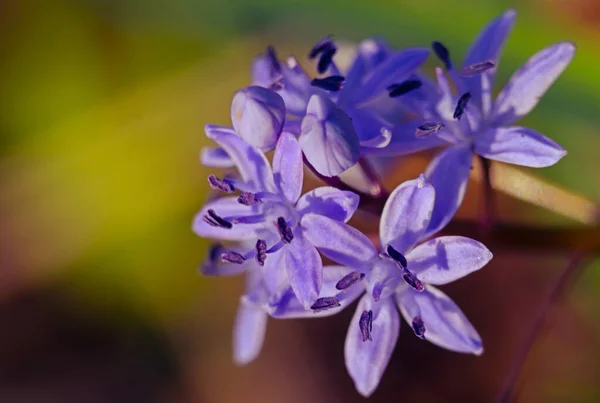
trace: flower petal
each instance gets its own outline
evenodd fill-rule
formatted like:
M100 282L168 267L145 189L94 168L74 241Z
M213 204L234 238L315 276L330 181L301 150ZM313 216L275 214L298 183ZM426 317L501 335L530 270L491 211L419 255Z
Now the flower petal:
M306 310L296 297L291 287L286 289L267 303L265 307L270 316L282 319L327 317L338 313L356 300L364 291L364 286L361 284L355 284L346 290L342 291L336 289L336 284L347 275L355 271L354 269L342 266L325 266L323 269L323 282L320 294L321 297L326 297L337 296L340 306L320 311Z
M346 366L349 373L354 382L356 388L361 395L368 397L374 392L378 385L388 364L397 341L400 327L399 316L390 298L375 303L369 295L365 295L360 301L349 327L345 342L344 351ZM363 341L359 323L362 313L373 309L373 318L371 334L372 340Z
M210 238L220 240L238 241L255 238L257 230L263 228L263 223L251 224L235 224L230 228L224 228L212 226L206 222L203 218L209 210L214 210L217 215L229 221L228 218L235 217L249 216L255 214L252 206L246 206L238 203L236 195L233 197L225 197L214 200L206 204L197 214L194 219L192 229L199 237Z
M571 62L575 52L575 45L568 42L562 42L547 47L533 56L520 68L514 73L506 86L499 95L495 102L492 114L494 125L499 126L511 124L531 111L537 104L539 100Z
M470 148L466 146L451 146L439 154L432 160L427 169L425 175L430 184L435 188L435 202L432 216L427 233L424 238L442 229L453 217L462 202L466 189L471 168L473 154Z
M237 311L233 329L233 356L234 362L238 365L246 365L255 359L260 353L264 340L266 330L268 315L258 306L252 304L242 298Z
M331 177L340 174L358 162L360 147L358 138L350 118L344 111L340 109L329 99L320 95L314 95L310 99L301 127L300 144L308 161L320 174Z
M206 125L205 130L208 137L216 142L230 157L234 162L237 167L242 178L255 191L264 191L275 192L276 188L273 181L273 176L271 168L263 152L238 137L232 129L224 127L212 125Z
M401 253L406 253L421 239L428 227L432 215L435 198L435 191L432 185L428 183L422 174L419 178L402 183L390 194L382 212L379 229L381 246L384 251L389 243Z
M303 170L302 151L296 138L293 134L284 131L278 141L273 158L274 180L288 201L295 204L301 194L303 182Z
M246 142L262 149L269 149L274 146L282 129L285 118L286 111L284 101L280 95L275 92L263 87L257 86L249 86L239 91L234 95L231 106L231 119L236 133Z
M378 256L377 251L368 237L358 230L348 225L324 216L310 213L303 216L300 223L305 232L306 237L321 253L338 263L353 267L359 267L363 266Z
M567 151L561 146L552 140L537 132L531 129L523 127L510 127L502 128L490 129L477 138L475 145L475 152L480 155L489 159L530 167L545 167L553 165L566 155Z
M292 242L284 247L285 257L285 266L291 286L296 296L303 306L308 310L318 298L321 289L323 277L322 268L322 260L316 248L305 238L300 230L296 230Z
M483 354L483 347L481 337L457 305L445 294L434 286L427 285L423 292L417 292L409 288L396 295L396 299L403 317L408 323L412 323L414 316L419 315L424 322L425 330L424 336L426 340L443 348L457 352L479 355Z
M499 58L506 40L512 29L516 18L516 10L510 9L489 23L481 32L467 53L464 63L464 67L487 61L491 61L495 63L496 67L481 73L472 77L466 77L462 79L467 91L471 93L472 98L470 102L480 108L485 116L490 112L491 104L491 95L494 78Z
M366 76L361 87L355 91L353 98L353 102L362 102L377 95L390 85L404 81L420 66L424 63L429 54L429 50L425 48L410 48L395 53L390 56L382 63Z
M458 236L446 236L433 239L416 247L406 255L410 270L417 275L422 282L437 285L447 284L480 269L490 261L493 255L482 243L469 238Z
M235 167L235 163L223 149L218 147L203 147L201 151L200 157L200 161L202 165L209 167L220 168L230 168Z
M349 191L343 191L333 187L329 187L325 186L314 189L304 194L298 201L296 205L296 209L300 215L311 213L323 215L335 220L346 222L350 219L358 207L360 198L357 194Z

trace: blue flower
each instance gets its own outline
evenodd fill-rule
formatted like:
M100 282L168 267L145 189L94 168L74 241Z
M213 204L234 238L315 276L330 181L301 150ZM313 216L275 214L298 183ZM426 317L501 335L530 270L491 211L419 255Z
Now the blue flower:
M441 291L433 286L447 284L480 269L491 260L492 254L485 246L475 240L458 236L443 236L418 244L426 237L435 202L435 189L422 177L403 183L392 192L382 212L379 235L382 253L377 254L375 246L369 241L360 247L370 252L356 258L357 262L346 267L332 267L323 286L321 304L316 305L319 317L337 313L363 294L349 328L345 344L346 365L358 391L368 397L376 388L388 363L397 340L400 326L400 321L396 305L417 336L449 350L480 355L483 350L480 336L457 306ZM268 305L267 309L272 316L284 318L306 316L299 303L288 295ZM329 295L323 290L333 290Z
M208 137L214 140L229 156L238 168L241 179L208 177L212 187L226 193L241 192L238 196L222 197L207 203L194 219L193 230L200 236L220 240L243 242L252 246L243 251L232 251L221 254L221 259L233 264L243 264L248 260L255 260L265 269L265 281L273 285L270 289L272 293L291 288L305 309L309 309L315 302L321 290L323 280L322 261L317 249L342 264L356 264L358 257L372 252L361 248L366 237L357 230L345 224L351 217L358 206L359 198L356 194L330 187L319 187L300 197L303 183L303 164L301 148L295 136L287 132L282 132L275 149L272 169L261 150L246 143L230 129L208 125L206 129ZM282 272L286 274L286 283L279 281Z
M445 226L451 219L460 205L465 193L473 156L477 154L488 159L530 167L546 167L554 164L566 154L565 148L532 129L512 125L532 110L543 95L569 64L574 55L575 47L572 43L564 42L552 45L534 55L520 68L516 71L496 99L492 100L493 83L500 53L515 20L516 11L509 10L489 24L481 33L468 51L462 71L456 71L447 49L440 43L434 42L434 50L442 61L457 90L457 95L452 94L449 83L441 68L436 69L438 88L424 80L423 88L410 95L421 96L420 103L408 96L399 102L411 101L414 110L421 114L425 120L396 126L392 132L396 142L381 152L391 154L402 154L442 145L450 145L432 161L426 171L427 180L436 188L436 203L428 233L434 233Z
M272 48L255 59L253 66L253 84L277 90L285 102L287 113L285 129L306 139L300 142L309 163L321 174L327 176L337 176L355 164L360 155L388 145L391 139L392 119L397 120L398 111L395 103L387 95L386 89L391 85L407 80L426 59L429 53L428 49L416 48L393 52L381 41L371 39L363 41L358 47L355 59L344 78L332 57L338 49L331 38L325 38L316 44L308 57L314 58L319 57L318 68L321 73L329 73L327 78L311 79L292 56L282 63L278 60ZM315 115L322 115L318 120ZM317 119L321 124L315 124Z

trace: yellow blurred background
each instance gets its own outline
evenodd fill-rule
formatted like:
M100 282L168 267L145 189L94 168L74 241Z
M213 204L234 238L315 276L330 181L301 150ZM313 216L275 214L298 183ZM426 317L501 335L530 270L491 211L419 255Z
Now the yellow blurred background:
M556 166L533 173L592 200L600 199L600 76L600 5L594 0L462 1L458 0L382 1L170 0L4 0L0 10L0 402L361 402L343 365L343 341L353 308L338 317L311 321L271 321L262 356L248 367L236 368L231 361L231 324L242 286L242 279L203 279L196 272L208 244L191 233L191 219L207 197L206 169L199 165L198 152L207 142L202 129L205 123L227 124L232 93L249 82L250 61L270 43L284 55L291 53L303 57L313 42L327 34L352 42L371 35L385 36L393 46L427 46L433 40L443 40L458 61L480 28L510 5L518 9L517 23L500 64L499 81L503 81L534 52L558 40L573 40L579 47L573 63L524 123L561 143L570 154ZM482 358L460 356L420 342L405 327L387 373L372 401L490 401L497 393L513 352L566 258L550 251L546 254L499 253L487 269L445 289L458 302L482 334L487 350ZM534 349L520 380L518 402L600 402L600 278L597 265L588 267ZM505 218L571 223L508 198L501 203ZM400 171L389 176L392 185L408 178Z

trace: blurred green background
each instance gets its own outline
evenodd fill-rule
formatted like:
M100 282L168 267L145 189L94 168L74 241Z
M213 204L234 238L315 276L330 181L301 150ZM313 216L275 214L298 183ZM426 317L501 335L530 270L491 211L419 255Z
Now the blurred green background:
M351 311L330 320L271 322L263 355L247 368L234 368L230 356L230 331L242 279L202 279L196 274L207 244L190 232L191 219L207 197L206 171L198 162L199 149L207 143L202 130L205 123L227 124L232 93L249 82L249 67L253 56L272 43L282 55L294 53L302 58L313 42L327 34L352 42L372 35L385 36L393 46L427 46L433 40L443 40L458 61L482 25L511 6L518 9L517 23L500 64L499 83L536 51L558 40L573 40L579 48L572 64L531 115L521 122L564 144L570 155L557 165L534 173L596 201L599 197L600 97L600 4L594 0L460 1L426 0L416 1L134 0L6 0L0 3L0 396L0 402L205 402L360 401L343 367L343 341ZM496 394L513 352L551 282L563 264L564 256L497 255L491 267L447 291L461 304L483 336L488 349L483 358L463 357L424 345L405 331L379 391L372 398L384 401L418 398L422 401L488 401ZM519 401L600 401L600 276L590 267L554 318L553 325L534 350L519 384ZM518 215L525 206L507 201L508 209Z

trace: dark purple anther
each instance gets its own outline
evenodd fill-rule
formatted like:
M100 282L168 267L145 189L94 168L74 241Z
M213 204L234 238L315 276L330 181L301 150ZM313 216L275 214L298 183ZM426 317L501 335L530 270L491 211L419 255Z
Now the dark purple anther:
M272 83L269 87L269 89L276 92L282 90L284 87L284 82L282 78L280 78Z
M425 122L425 123L417 128L415 132L416 137L421 138L427 137L438 132L440 129L444 127L444 124L440 122Z
M315 302L311 307L311 308L315 313L318 312L326 310L332 308L341 306L337 297L321 297L323 298L318 298Z
M225 262L237 264L243 264L245 260L245 258L240 254L236 252L230 251L231 252L226 252L221 254L221 258L223 262Z
M233 225L232 223L222 218L216 214L214 210L211 209L206 212L208 213L203 216L203 220L210 225L216 227L231 229Z
M231 193L235 192L235 188L231 183L226 180L228 179L221 180L217 177L216 176L212 174L208 176L208 180L211 188L213 189L222 191L226 193Z
M419 80L411 79L413 80L406 80L401 83L397 84L393 84L387 87L389 93L389 97L394 98L408 93L421 87L423 83Z
M452 63L450 59L450 56L449 51L442 43L435 41L433 42L432 43L432 48L437 57L443 62L446 68L446 70L452 70Z
M262 203L262 199L258 198L255 193L245 192L241 192L238 198L238 203L248 206L251 206Z
M283 217L279 217L277 220L277 226L281 239L284 243L288 244L292 241L294 237L291 229L288 225L286 221Z
M256 255L255 258L257 263L261 266L264 266L265 261L267 257L267 246L265 241L260 239L258 239L255 247L256 251Z
M281 66L279 60L278 60L276 52L273 46L268 46L266 50L266 56L268 57L271 64L271 67L273 75L281 73Z
M339 91L342 89L345 78L342 76L337 75L333 75L328 77L320 79L316 78L311 81L311 85L328 91Z
M371 333L372 331L373 314L372 310L366 311L365 309L361 315L359 322L359 326L362 337L362 342L366 342L367 340L372 341Z
M414 289L419 292L421 292L424 290L424 286L422 282L417 278L415 274L406 269L404 269L402 275L402 277L407 284Z
M334 44L331 36L327 36L318 41L313 47L308 55L309 59L313 59L317 57L318 55L335 48L335 44Z
M353 272L345 276L340 280L336 283L336 289L340 290L344 290L350 287L365 277L365 273Z
M375 284L373 288L372 295L373 299L377 302L380 299L383 288L383 284L378 282L378 283Z
M210 246L209 251L209 260L212 262L216 262L217 258L218 259L223 247L220 243L215 243Z
M471 96L470 92L466 92L468 93L463 94L459 99L453 115L453 118L459 120L462 116L467 105L471 97Z
M406 259L403 254L398 251L390 245L388 245L387 248L387 253L390 257L401 265L401 267L406 269L408 264Z
M425 334L426 330L425 325L421 317L417 315L413 318L412 323L412 327L414 332L416 336L422 339L425 339Z
M331 64L333 60L333 57L337 51L337 48L333 47L333 48L326 50L321 56L318 62L317 66L317 70L320 74L324 74L327 70Z
M481 62L470 65L463 68L462 75L466 77L470 77L495 67L495 63L493 61L489 60L487 61Z

